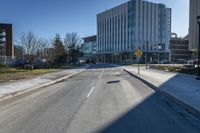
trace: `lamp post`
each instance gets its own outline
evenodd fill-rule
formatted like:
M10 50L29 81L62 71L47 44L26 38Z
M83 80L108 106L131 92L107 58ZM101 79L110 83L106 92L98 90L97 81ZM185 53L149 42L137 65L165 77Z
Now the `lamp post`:
M157 48L158 52L158 64L160 61L160 51L162 48L161 44L158 44Z
M145 49L146 53L145 51L146 55L145 53L145 59L146 69L148 69L148 63L147 65L148 57L148 46L149 42L147 41L145 44Z
M198 61L197 74L197 80L200 80L200 15L199 17L198 15L197 20L199 27L199 39L198 50L198 54L197 52L198 56Z
M174 66L175 62L175 51L171 51L171 60L173 60L172 64L173 62L173 66Z

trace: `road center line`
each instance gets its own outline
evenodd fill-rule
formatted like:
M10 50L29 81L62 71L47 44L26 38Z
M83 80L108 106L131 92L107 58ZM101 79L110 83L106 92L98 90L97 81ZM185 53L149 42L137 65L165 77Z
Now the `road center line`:
M88 92L87 99L91 94L92 92L95 88L96 87L92 87L92 88L89 93Z
M102 77L102 72L99 77L100 80Z
M101 74L100 73L99 79L101 79L103 75L104 71L104 68Z

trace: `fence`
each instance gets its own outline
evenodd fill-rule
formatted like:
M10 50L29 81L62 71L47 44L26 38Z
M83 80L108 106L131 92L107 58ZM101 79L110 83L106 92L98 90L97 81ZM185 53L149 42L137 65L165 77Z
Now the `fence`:
M11 64L14 59L10 56L0 56L0 64Z

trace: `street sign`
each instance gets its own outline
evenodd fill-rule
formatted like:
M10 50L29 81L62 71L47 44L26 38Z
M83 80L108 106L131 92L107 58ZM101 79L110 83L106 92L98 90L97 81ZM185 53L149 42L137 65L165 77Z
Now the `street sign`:
M137 49L135 54L136 54L137 57L141 57L143 54L143 52L139 49Z
M138 75L140 75L140 60L143 54L143 52L139 49L137 49L135 53L137 58L138 68Z

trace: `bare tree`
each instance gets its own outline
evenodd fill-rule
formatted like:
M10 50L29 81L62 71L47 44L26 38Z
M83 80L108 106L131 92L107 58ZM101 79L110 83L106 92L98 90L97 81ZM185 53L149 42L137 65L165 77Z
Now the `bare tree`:
M67 52L70 58L70 62L73 62L74 63L78 60L80 51L79 47L81 40L78 35L79 34L72 32L74 33L67 33L64 40L65 48L65 49Z
M52 44L53 44L52 41L44 40L42 41L43 45L40 45L44 47L43 52L43 56L46 60L48 64L49 67L53 67L52 66L55 61L57 56L56 51Z
M41 46L40 48L40 45L39 40L35 35L33 32L26 32L28 33L22 32L24 33L20 33L22 34L20 35L18 43L23 47L24 51L24 55L28 61L29 64L32 65L34 60L39 56Z

